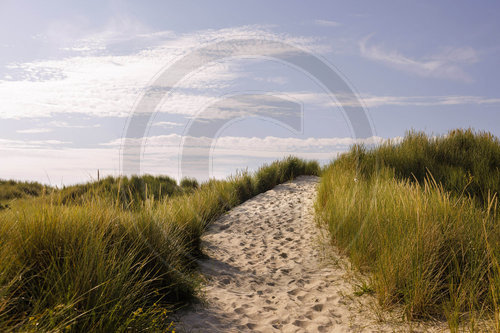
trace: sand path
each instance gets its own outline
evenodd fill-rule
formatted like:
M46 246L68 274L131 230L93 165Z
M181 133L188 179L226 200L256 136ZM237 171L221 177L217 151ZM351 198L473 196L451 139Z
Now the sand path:
M352 281L346 280L347 271L340 265L326 265L323 259L319 231L315 224L312 210L318 177L302 176L291 182L280 185L247 201L226 214L210 226L203 238L203 249L208 258L199 261L201 271L207 281L204 289L206 302L192 307L181 314L177 331L186 332L384 332L395 330L375 323L367 314L367 310L360 308L360 297L354 297Z

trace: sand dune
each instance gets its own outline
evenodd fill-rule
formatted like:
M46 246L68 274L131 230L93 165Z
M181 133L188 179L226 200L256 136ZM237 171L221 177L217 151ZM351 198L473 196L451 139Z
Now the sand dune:
M277 187L250 200L235 208L211 225L203 239L203 248L207 258L199 261L201 270L206 279L203 298L205 302L197 304L180 314L178 330L182 332L380 332L405 331L422 332L427 330L421 327L410 327L405 324L391 324L378 322L369 307L373 300L370 296L354 296L352 275L344 264L326 263L319 230L314 222L312 207L316 191L317 177L307 176Z

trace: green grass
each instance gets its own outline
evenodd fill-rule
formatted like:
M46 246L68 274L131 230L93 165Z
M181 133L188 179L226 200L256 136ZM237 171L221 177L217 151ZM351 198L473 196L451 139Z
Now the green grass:
M398 179L416 179L422 185L429 173L446 190L459 195L464 194L469 195L483 204L486 204L493 193L500 193L500 140L487 132L475 132L471 129L463 130L452 130L445 136L431 137L420 132L410 131L400 144L386 143L376 149L370 151L358 146L353 149L347 158L355 160L358 165L358 169L364 176L369 176L384 166L393 169Z
M64 204L79 204L96 196L111 199L125 207L136 206L148 199L160 200L168 196L178 195L197 188L198 184L196 180L192 179L183 179L179 186L174 179L167 176L162 176L142 175L144 176L118 177L107 177L98 181L64 187L60 189L53 187L44 185L34 182L25 182L0 180L0 203L4 202L3 206L5 210L10 202L20 199L37 197L45 193L57 193L60 202Z
M184 191L188 191L195 190L199 188L199 184L197 180L193 178L183 178L180 182L180 186Z
M316 206L317 220L328 227L333 242L346 252L358 268L371 274L371 285L382 305L402 304L408 318L446 318L452 331L465 322L473 324L478 317L493 319L494 330L499 328L500 276L500 219L497 213L498 204L500 144L497 138L485 133L476 133L470 130L456 130L443 137L432 138L420 133L410 132L400 144L388 143L371 150L356 146L325 169L319 188Z
M144 176L118 177L107 177L101 180L94 182L66 187L58 191L61 202L65 204L70 203L81 203L95 196L110 198L124 207L136 207L148 199L160 200L166 197L181 194L183 193L183 187L178 185L174 179L167 176L162 176L142 175Z
M15 199L30 197L35 197L41 195L46 187L36 182L23 182L11 180L0 180L0 203Z
M199 285L194 259L200 252L200 237L209 223L231 208L259 193L302 174L320 174L317 162L306 162L292 157L262 167L254 174L240 173L224 181L211 180L198 186L192 179L180 186L172 184L168 179L132 178L111 179L61 190L14 202L10 208L0 212L0 331L94 331L98 332L119 331L172 331L170 313L196 296Z

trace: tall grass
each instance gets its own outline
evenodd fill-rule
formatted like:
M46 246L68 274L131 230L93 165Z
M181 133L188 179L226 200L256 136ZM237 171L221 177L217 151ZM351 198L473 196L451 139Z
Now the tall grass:
M324 173L319 187L316 210L318 220L328 226L333 241L348 254L356 266L371 273L372 283L382 304L402 304L409 318L447 317L451 329L455 329L467 318L471 321L479 315L493 316L499 312L500 271L498 263L500 256L500 219L497 213L498 199L496 192L499 186L497 155L500 151L499 140L489 135L467 131L453 131L445 137L431 138L419 133L410 133L400 144L390 143L372 150L356 147L330 165ZM455 176L448 175L447 171L456 170Z
M283 182L305 173L318 174L319 168L316 162L307 162L291 157L263 167L254 174L240 173L224 181L211 180L196 188L191 181L190 190L156 199L146 191L142 197L132 196L130 205L124 206L119 196L111 195L99 187L99 191L91 190L76 200L62 201L61 192L19 202L11 209L0 212L0 331L95 331L99 332L118 331L168 331L172 329L169 313L195 296L200 284L194 261L199 252L200 237L209 223L231 208L261 192L270 189L278 182Z
M500 140L488 132L476 132L471 129L464 130L459 129L450 131L446 136L428 136L421 132L410 131L400 144L388 142L373 150L367 150L359 146L355 147L346 158L355 159L358 164L359 171L365 175L370 175L380 167L386 166L393 169L398 179L415 179L422 184L429 173L448 191L459 195L464 193L485 204L493 193L500 193Z
M0 203L7 203L17 199L37 197L45 193L57 192L61 203L65 204L72 203L81 203L97 196L112 199L119 203L124 207L128 207L142 203L148 198L153 198L160 201L164 197L181 194L198 186L196 180L190 179L182 180L179 186L173 178L166 176L141 175L128 177L124 176L118 177L114 177L110 176L100 180L91 182L64 187L60 189L35 182L25 182L10 180L0 180Z
M179 186L174 179L167 176L160 176L144 175L142 176L134 176L128 177L124 176L118 177L112 177L110 176L96 182L71 186L63 188L59 192L60 199L62 203L80 203L97 196L110 198L118 202L124 207L129 207L139 205L149 198L160 200L166 197L183 193L183 186Z
M0 180L0 203L10 200L15 199L37 196L41 195L43 191L46 187L39 183L35 182L23 182L11 180Z
M3 310L0 316L0 326L1 330L16 329L26 330L31 327L45 331L64 329L76 331L103 331L125 330L129 327L142 327L150 315L163 314L168 305L194 293L195 283L180 277L180 273L187 276L189 245L181 231L165 221L148 206L137 213L121 210L98 199L81 206L65 206L30 203L23 207L17 207L0 216L1 264L1 283L3 287L1 301ZM137 313L141 309L149 309Z

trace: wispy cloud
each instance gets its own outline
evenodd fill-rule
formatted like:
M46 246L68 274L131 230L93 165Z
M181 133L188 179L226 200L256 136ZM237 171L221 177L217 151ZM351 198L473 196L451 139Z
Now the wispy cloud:
M337 27L342 25L342 24L336 21L328 20L318 19L314 21L315 24L319 26L330 27Z
M0 152L6 159L0 166L0 173L4 178L25 179L29 173L31 179L57 185L88 181L100 170L102 175L116 175L120 173L119 150L123 143L122 140L114 140L95 148L73 148L64 146L65 142L53 140L32 140L28 141L0 139ZM292 154L303 158L316 159L326 162L348 149L352 144L359 143L370 145L379 144L388 140L380 137L373 137L365 139L355 139L347 137L327 138L263 137L244 137L224 136L217 139L211 156L215 164L214 175L224 177L235 172L237 167L249 166L250 161L255 168L263 163ZM165 174L178 177L179 148L186 137L176 134L147 137L144 154L141 160L142 173ZM190 154L196 154L198 149L203 150L213 143L211 138L200 137L192 139L187 147ZM142 140L137 139L135 144L142 144ZM206 161L200 158L200 165ZM397 141L402 138L392 138ZM129 142L134 145L134 139ZM38 167L33 169L33 164Z
M479 96L424 96L381 96L365 95L362 99L365 104L369 107L377 107L390 105L403 106L435 106L458 105L500 105L500 98L491 98Z
M276 137L272 136L262 137L247 137L225 136L216 138L202 137L189 137L176 134L170 134L168 135L163 135L147 137L145 143L142 139L127 139L127 144L132 145L144 145L145 149L150 152L156 151L161 152L157 149L177 148L184 142L184 147L199 148L209 148L216 143L217 149L225 152L225 154L240 155L248 155L259 156L261 151L267 157L269 152L287 154L299 152L318 152L332 154L333 152L344 151L354 144L374 145L383 143L389 139L376 136L356 139L349 137L318 138L312 137L307 138L285 137ZM120 147L124 144L122 139L118 139L100 145L110 147ZM402 139L398 137L390 139L398 141Z
M58 128L77 128L81 129L88 128L98 128L102 126L99 124L81 125L69 124L68 122L62 121L51 121L47 123L47 125Z
M202 172L206 169L207 157L213 160L214 164L218 164L223 170L220 175L225 176L235 172L236 166L243 167L241 161L254 160L256 166L290 155L327 162L349 149L352 144L378 145L388 140L377 136L363 139L355 139L348 137L326 138L318 138L310 137L306 138L288 137L247 137L225 136L216 138L204 137L188 137L175 134L165 135L148 137L145 143L140 139L128 139L126 144L131 146L142 147L144 152L141 163L162 163L161 160L171 157L175 162L179 162L178 157L185 156L189 158L191 167L196 165L195 169L201 172L200 177L205 177ZM104 145L108 147L119 147L123 144L122 140L115 140ZM391 140L399 142L402 138L398 137Z
M419 59L410 57L403 54L396 50L389 50L380 45L368 44L369 40L372 38L373 34L362 39L359 43L360 52L363 57L380 62L392 68L423 77L431 77L443 79L448 79L466 82L472 82L473 78L463 70L462 66L477 62L479 59L477 52L472 48L468 47L454 48L450 47L444 48L437 53L433 55Z
M166 121L159 121L161 122L156 122L151 125L154 126L159 127L170 128L179 126L183 126L183 124L181 123Z
M33 128L31 129L18 130L15 132L22 134L34 134L47 133L52 132L52 129L48 128Z
M127 39L112 29L108 31L80 39L76 48L88 51L62 59L10 64L9 80L0 80L0 99L3 103L0 118L49 117L54 114L83 113L93 117L127 117L141 93L151 80L166 64L171 63L191 50L209 42L245 38L258 38L271 39L321 50L326 46L314 38L298 37L273 33L260 26L247 26L217 30L208 30L182 35L176 35L170 32L145 32L139 28L135 28L128 29L135 39L140 39L143 43L140 49L124 54L108 46L113 43ZM230 87L233 81L248 73L235 70L235 64L220 62L205 67L179 82L177 88L192 90L221 89Z
M67 141L53 140L18 140L4 139L0 139L0 148L20 148L24 149L39 148L50 148L55 146L59 146L71 143Z
M297 102L302 104L307 108L327 108L343 106L359 106L373 108L388 106L418 106L422 107L429 106L474 105L500 105L500 98L494 97L459 95L427 96L396 96L361 93L357 98L351 95L344 96L339 94L332 96L328 94L303 91L287 91L273 94L274 97ZM220 107L213 107L216 103L220 103L220 98L202 94L190 94L175 92L158 107L158 112L169 114L181 114L188 117L195 117L203 107L211 109L210 115L212 119L233 118L237 115L242 116L254 115L258 113L254 109L259 108L261 115L266 115L266 103L265 96L257 96L252 100L229 100ZM286 111L284 104L282 109Z
M288 83L288 79L282 76L275 76L273 77L259 77L253 78L257 81L262 82L275 83L273 84L283 85L287 83Z
M123 53L131 54L137 50L133 47L130 47L132 43L140 45L145 43L149 46L153 46L158 42L167 37L171 37L175 35L172 31L153 32L150 27L134 18L129 16L119 15L121 16L111 17L106 24L97 31L88 30L88 25L85 20L81 21L55 20L51 23L46 32L33 36L33 38L46 40L55 45L59 45L60 50L67 51L69 55L77 54L81 56L100 55L109 54L111 49L118 50ZM127 48L119 47L127 44Z
M366 93L362 93L357 97L350 95L337 95L331 96L325 93L301 92L294 92L290 91L282 94L276 94L276 96L283 96L283 98L290 98L309 106L314 105L320 107L355 106L359 106L371 108L386 106L439 106L462 105L500 105L500 98L496 97L475 96L461 95L425 96L399 96L377 95ZM331 99L336 97L336 101Z

